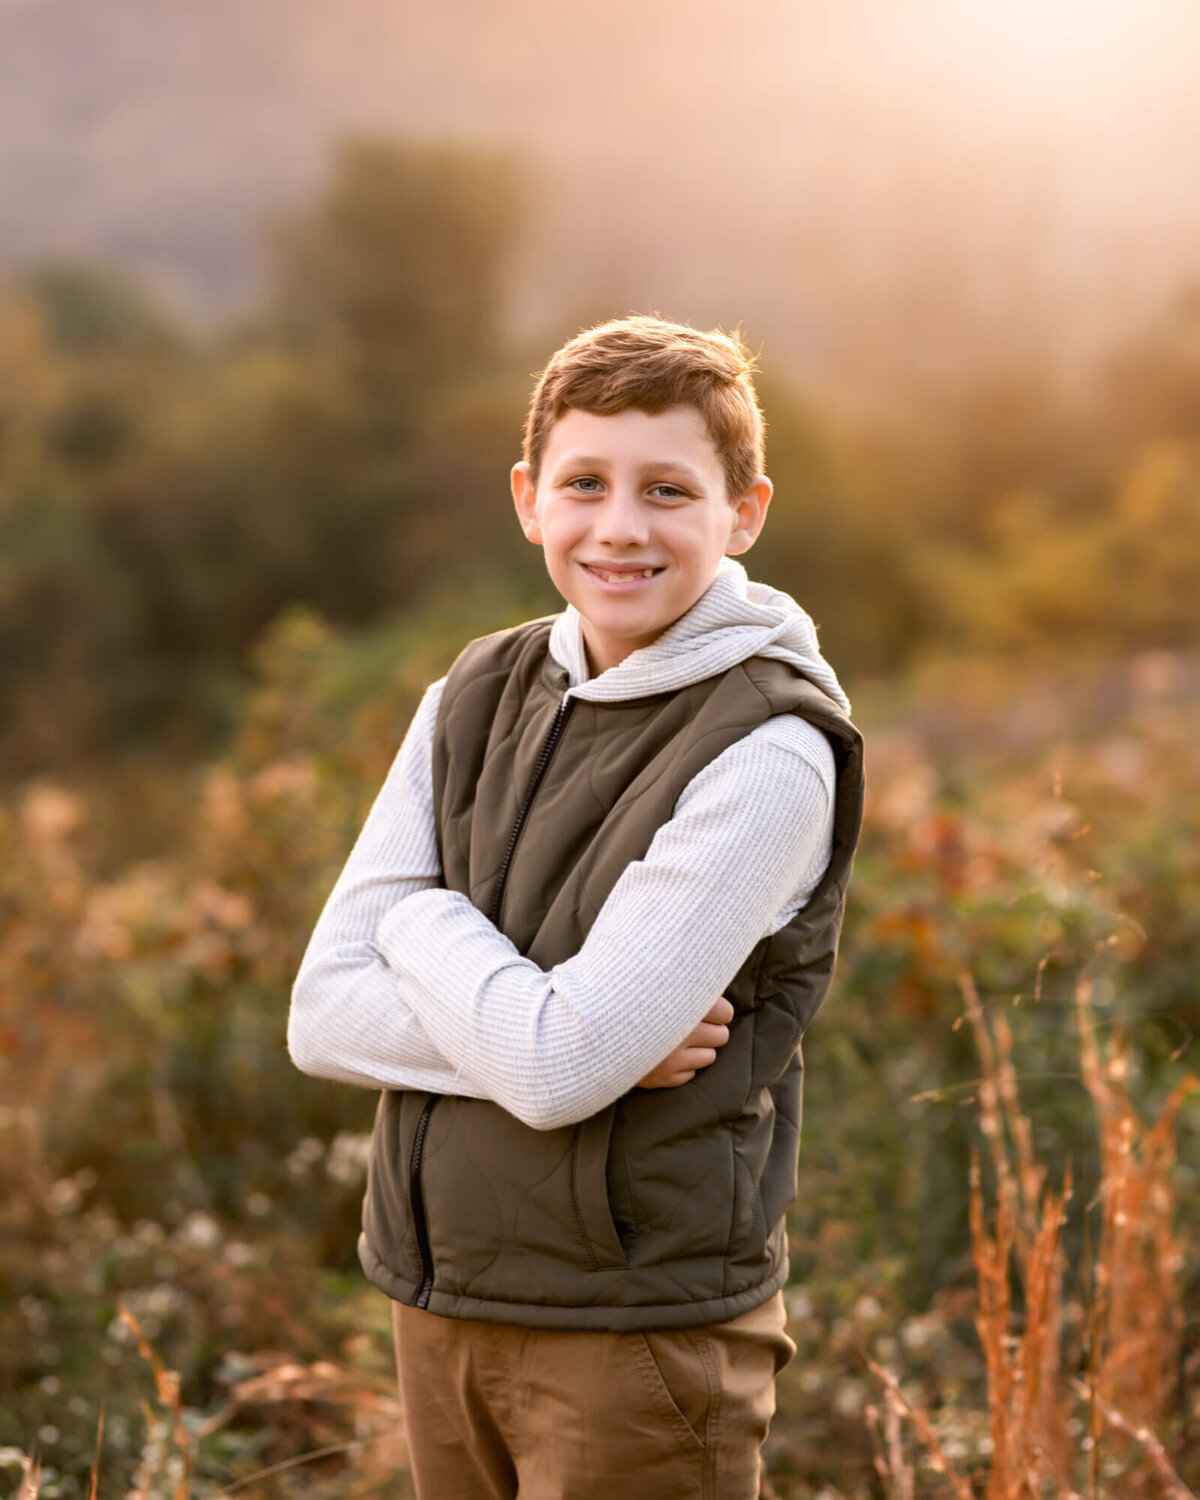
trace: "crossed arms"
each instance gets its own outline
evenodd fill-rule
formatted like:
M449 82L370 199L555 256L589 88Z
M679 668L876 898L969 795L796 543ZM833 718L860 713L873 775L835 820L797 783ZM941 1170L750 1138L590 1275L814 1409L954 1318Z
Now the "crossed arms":
M611 891L578 954L546 971L526 959L464 895L443 889L434 829L430 753L441 683L428 690L310 940L292 995L287 1043L301 1070L374 1088L408 1088L491 1099L533 1128L547 1129L584 1119L636 1085L684 1081L685 1047L703 1024L701 1047L720 1044L721 1032L706 1017L754 944L786 921L813 890L829 859L834 762L825 736L792 715L770 720L717 758L688 785L642 859L629 865Z

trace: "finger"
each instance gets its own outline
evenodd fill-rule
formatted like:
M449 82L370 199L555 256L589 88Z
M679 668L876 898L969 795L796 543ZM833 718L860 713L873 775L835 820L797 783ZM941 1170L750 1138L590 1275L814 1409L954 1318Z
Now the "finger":
M642 1082L642 1087L653 1088L663 1088L676 1087L683 1083L688 1081L695 1076L695 1069L673 1069L662 1073L657 1071Z
M705 1022L713 1024L724 1024L732 1020L734 1013L734 1006L723 996L717 999L704 1018Z
M683 1049L679 1060L682 1066L693 1069L697 1069L711 1065L716 1059L717 1053L714 1048L688 1046Z
M701 1023L685 1041L684 1046L698 1046L707 1048L724 1046L728 1042L730 1033L727 1026Z

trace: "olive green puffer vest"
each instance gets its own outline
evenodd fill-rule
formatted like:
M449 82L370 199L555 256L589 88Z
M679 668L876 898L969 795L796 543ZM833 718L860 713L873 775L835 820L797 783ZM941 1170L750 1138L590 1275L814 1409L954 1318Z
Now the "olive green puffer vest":
M843 710L783 661L755 658L675 692L615 703L563 699L567 675L548 653L548 619L474 642L458 658L444 688L435 732L433 762L436 823L446 887L466 894L529 959L546 969L576 954L621 871L642 856L691 778L726 748L775 714L795 712L827 733L838 770L832 862L809 902L787 926L755 946L726 992L736 1009L728 1042L693 1081L673 1089L634 1090L580 1124L538 1132L487 1100L397 1090L382 1094L374 1132L360 1256L370 1279L391 1297L445 1315L545 1328L641 1329L696 1326L728 1319L768 1299L787 1277L784 1212L795 1194L803 1065L799 1042L829 985L862 808L862 740Z

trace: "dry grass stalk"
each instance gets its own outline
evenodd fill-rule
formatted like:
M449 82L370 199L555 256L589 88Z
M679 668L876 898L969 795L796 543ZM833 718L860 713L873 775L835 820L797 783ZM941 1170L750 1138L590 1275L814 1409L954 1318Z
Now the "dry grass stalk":
M866 1414L876 1451L875 1468L886 1488L888 1500L915 1500L915 1471L904 1451L901 1412L894 1401L887 1399L882 1413L874 1404L867 1407Z
M987 1363L992 1459L987 1491L988 1500L1016 1500L1043 1496L1047 1483L1069 1493L1070 1443L1058 1387L1061 1281L1061 1229L1070 1188L1069 1180L1061 1194L1046 1190L1040 1203L1040 1220L1025 1255L1016 1260L1025 1287L1025 1314L1020 1332L1013 1334L1010 1273L1017 1237L1013 1205L998 1204L993 1231L986 1228L979 1165L973 1164L971 1184L971 1221L973 1246L980 1300L975 1322Z
M232 1482L217 1493L215 1500L223 1500L263 1480L325 1458L355 1454L362 1454L391 1441L393 1434L382 1433L368 1439L357 1439L329 1445L296 1455L263 1468Z
M229 1402L190 1433L183 1423L178 1375L165 1369L146 1339L134 1315L122 1307L121 1312L138 1339L140 1353L151 1363L160 1400L172 1418L175 1441L187 1464L174 1500L187 1500L187 1478L194 1466L196 1441L215 1432L248 1407L313 1403L351 1408L359 1422L370 1418L384 1429L369 1436L320 1445L255 1471L221 1489L220 1495L233 1495L264 1479L331 1457L353 1455L377 1460L375 1473L363 1470L369 1485L407 1463L399 1398L392 1383L377 1387L345 1372L330 1360L318 1360L308 1365L284 1355L266 1353L258 1357L259 1371L234 1385ZM138 1500L145 1500L156 1465L152 1454L139 1476ZM148 1429L154 1420L148 1407L142 1406Z
M165 1470L172 1470L173 1500L189 1500L199 1439L214 1433L247 1407L317 1403L321 1406L351 1408L361 1435L364 1419L382 1429L350 1440L325 1444L267 1466L229 1484L219 1494L232 1495L264 1479L333 1456L357 1455L367 1460L360 1476L371 1493L408 1461L399 1399L392 1382L378 1383L351 1376L329 1360L303 1364L286 1355L265 1353L257 1358L258 1371L234 1385L229 1403L191 1430L185 1424L178 1372L167 1369L151 1344L135 1314L122 1303L118 1313L135 1338L140 1353L152 1369L158 1399L169 1421L175 1453L168 1453L154 1435L162 1423L147 1401L140 1404L147 1437L129 1500L148 1500L155 1485L162 1485ZM15 1500L37 1500L41 1490L42 1464L35 1454L24 1458L22 1481ZM100 1455L105 1415L102 1407L97 1428L95 1452L90 1473L88 1500L97 1500Z
M125 1304L120 1304L118 1309L120 1317L133 1333L141 1355L151 1366L159 1399L171 1419L173 1437L182 1461L182 1470L175 1484L175 1500L188 1500L190 1475L195 1461L195 1446L184 1420L180 1394L180 1378L177 1372L166 1369L151 1345L134 1313ZM142 1488L148 1488L152 1468L148 1462L143 1464L143 1472L139 1477L139 1498ZM148 1429L153 1426L153 1418L148 1408L144 1409Z
M981 1176L977 1156L972 1159L970 1185L970 1203L973 1250L979 1289L979 1306L975 1319L987 1366L992 1467L989 1496L1011 1494L1015 1477L1012 1461L1012 1404L1013 1364L1007 1342L1011 1312L1008 1269L1013 1243L1014 1216L1011 1202L1000 1197L995 1237L989 1237L983 1227Z
M898 1415L903 1415L911 1422L928 1452L935 1471L944 1475L958 1500L973 1500L970 1483L954 1469L927 1415L918 1407L913 1405L903 1393L899 1383L891 1372L868 1356L867 1365L884 1386L886 1400ZM887 1477L896 1478L896 1470Z
M1005 1123L1012 1137L1016 1154L1016 1179L1020 1189L1020 1216L1017 1227L1027 1236L1037 1233L1036 1226L1047 1169L1035 1162L1033 1151L1031 1122L1021 1110L1012 1060L1012 1035L1007 1019L1001 1011L995 1015L993 1021L997 1053L997 1085L1003 1108ZM982 1012L976 995L974 1000L978 1017L982 1022Z
M914 1500L915 1490L915 1473L912 1466L903 1464L902 1428L901 1415L894 1402L890 1401L886 1405L885 1430L889 1460L892 1470L898 1477L896 1500Z
M142 1459L136 1480L137 1487L135 1500L148 1500L151 1485L157 1465L157 1458L151 1445L147 1443L143 1450ZM140 1404L144 1423L148 1433L152 1431L154 1424L154 1416L148 1404L143 1400Z
M999 1083L999 1067L992 1033L986 1022L973 978L968 973L959 977L966 1014L971 1024L981 1062L981 1075L978 1091L978 1107L980 1128L988 1143L995 1175L998 1208L1003 1212L1006 1225L1015 1231L1021 1227L1015 1204L1017 1188L1005 1139L1005 1102Z
M1157 1425L1171 1403L1173 1376L1182 1342L1183 1316L1177 1282L1184 1258L1174 1230L1175 1203L1169 1176L1175 1160L1175 1125L1183 1101L1198 1087L1195 1077L1185 1078L1170 1095L1156 1124L1146 1131L1128 1096L1129 1059L1122 1037L1115 1032L1102 1054L1092 1013L1092 986L1086 979L1077 986L1077 1010L1084 1083L1093 1102L1099 1124L1102 1168L1100 1245L1094 1271L1094 1308L1089 1384L1098 1397L1139 1425Z
M1158 1477L1164 1484L1165 1500L1197 1500L1195 1493L1183 1483L1170 1461L1162 1444L1152 1430L1145 1426L1137 1426L1097 1394L1094 1389L1081 1381L1072 1383L1079 1395L1089 1403L1093 1403L1105 1422L1132 1439L1144 1450Z
M989 1231L985 1225L981 1172L977 1160L973 1160L970 1187L972 1246L980 1298L976 1324L987 1365L992 1455L987 1494L990 1500L1041 1495L1047 1481L1066 1488L1071 1446L1058 1381L1061 1338L1062 1267L1060 1237L1070 1190L1069 1174L1061 1194L1045 1189L1045 1169L1034 1162L1030 1121L1021 1109L1012 1060L1012 1033L1003 1015L989 1025L971 976L960 979L965 1009L982 1063L979 1103L981 1127L989 1145L997 1182L994 1227ZM1014 1267L1023 1287L1025 1308L1021 1331L1014 1333L1010 1269Z
M98 1419L95 1451L90 1473L89 1492L88 1500L97 1500L98 1494L98 1480L100 1457L105 1419L105 1407L101 1405Z
M263 1352L252 1361L259 1369L233 1385L228 1402L196 1429L197 1438L210 1435L243 1411L260 1406L342 1408L353 1412L356 1439L322 1443L235 1480L219 1492L230 1496L265 1478L334 1456L354 1456L357 1477L371 1494L390 1477L408 1466L408 1456L399 1397L393 1380L374 1380L350 1373L328 1359L305 1364L280 1353Z
M1189 1077L1172 1092L1156 1124L1145 1128L1129 1100L1129 1059L1119 1034L1102 1050L1096 1036L1090 982L1077 985L1076 1005L1083 1079L1096 1113L1101 1145L1101 1227L1092 1263L1082 1275L1090 1300L1086 1353L1087 1381L1064 1382L1062 1373L1064 1278L1061 1233L1072 1186L1068 1171L1061 1193L1045 1187L1045 1169L1034 1161L1030 1122L1020 1109L1009 1026L1002 1015L989 1022L969 975L960 986L982 1065L977 1107L995 1178L995 1207L988 1224L980 1163L973 1157L970 1186L970 1218L979 1300L975 1322L986 1361L991 1447L986 1500L1039 1500L1048 1492L1067 1500L1082 1500L1074 1486L1081 1447L1086 1451L1086 1482L1091 1500L1101 1498L1101 1440L1107 1432L1124 1438L1123 1448L1108 1455L1121 1467L1121 1499L1192 1500L1155 1431L1169 1422L1184 1322L1177 1278L1184 1259L1174 1230L1174 1200L1170 1184L1178 1110L1200 1081ZM928 1416L905 1399L894 1375L869 1361L885 1388L889 1409L904 1416L960 1496L970 1496L970 1484L950 1468ZM885 1435L875 1464L895 1500L904 1500L904 1451ZM1023 1291L1024 1315L1017 1327L1012 1295L1014 1273ZM1074 1436L1085 1427L1092 1441L1080 1446Z
M35 1455L27 1455L23 1461L21 1482L17 1492L16 1500L35 1500L40 1493L42 1464L39 1457Z

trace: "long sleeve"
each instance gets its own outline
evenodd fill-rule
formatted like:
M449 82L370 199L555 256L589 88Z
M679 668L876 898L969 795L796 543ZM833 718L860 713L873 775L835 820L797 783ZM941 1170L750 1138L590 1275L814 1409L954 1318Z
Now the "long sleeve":
M407 1088L470 1094L479 1094L446 1059L404 997L404 984L386 963L374 940L381 918L406 898L443 884L435 834L431 772L431 743L443 682L428 688L358 839L312 934L292 994L287 1040L292 1059L303 1072L374 1088Z
M427 888L397 901L379 924L375 942L426 1030L458 1070L457 1092L489 1097L535 1128L550 1128L585 1118L625 1092L682 1041L707 1012L761 936L782 926L811 893L829 861L834 774L832 751L821 733L794 716L780 716L761 726L711 762L686 788L668 822L657 831L644 859L629 865L610 893L578 954L546 972L525 958L462 894Z

